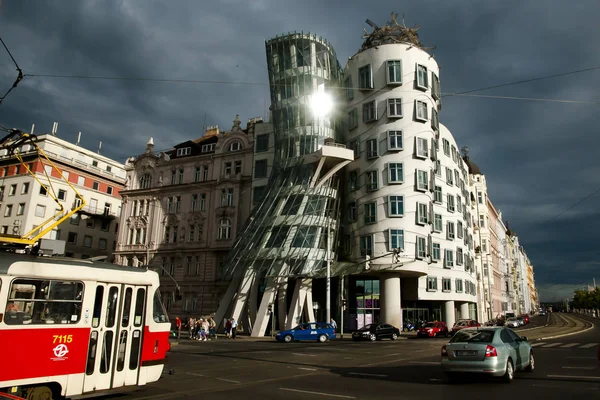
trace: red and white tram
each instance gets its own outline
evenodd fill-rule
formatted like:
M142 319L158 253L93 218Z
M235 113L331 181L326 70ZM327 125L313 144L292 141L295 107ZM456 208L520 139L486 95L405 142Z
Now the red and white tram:
M0 255L0 391L32 399L81 398L154 382L160 379L169 347L170 323L160 299L158 273L141 268L123 267L112 264L66 258L39 257L9 253Z

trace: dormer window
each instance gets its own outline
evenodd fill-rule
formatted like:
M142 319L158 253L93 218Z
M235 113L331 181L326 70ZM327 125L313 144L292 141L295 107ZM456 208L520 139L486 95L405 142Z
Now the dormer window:
M191 154L191 147L184 147L186 148L181 148L177 149L177 155L178 157L182 156L186 156Z
M216 144L214 143L210 144L208 144L202 145L201 150L204 153L208 152L212 152L215 151Z
M229 152L233 152L240 151L242 148L242 146L240 142L237 141L232 143L229 146Z

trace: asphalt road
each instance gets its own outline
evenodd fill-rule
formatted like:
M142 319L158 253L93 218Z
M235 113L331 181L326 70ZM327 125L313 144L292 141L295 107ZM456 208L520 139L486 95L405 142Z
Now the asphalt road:
M247 338L201 342L182 340L171 350L167 367L175 372L170 376L167 369L161 380L134 393L108 397L104 399L130 400L197 399L207 396L252 399L406 399L477 398L489 399L534 396L546 399L587 398L600 398L600 366L596 356L600 335L600 320L595 320L596 326L586 332L555 339L531 340L536 358L536 371L532 373L518 373L511 385L488 379L475 379L458 384L450 384L445 378L439 366L439 351L447 339L423 339L409 338L395 341L367 342L356 343L348 340L339 340L326 343L276 343L269 340L251 340ZM565 325L573 325L570 330L591 327L591 321L572 314L556 315L543 324L523 328L523 335L541 337L552 336L552 332L565 332Z

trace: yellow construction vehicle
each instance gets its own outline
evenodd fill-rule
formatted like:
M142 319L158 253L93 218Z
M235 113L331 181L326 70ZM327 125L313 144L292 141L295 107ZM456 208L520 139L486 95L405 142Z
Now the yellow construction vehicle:
M44 188L48 194L55 202L57 206L56 213L21 236L17 235L0 234L0 243L8 247L25 248L30 248L36 245L41 238L46 234L76 213L86 205L85 200L70 182L63 175L60 169L54 164L40 147L36 144L37 136L27 133L17 129L11 129L8 134L0 140L0 149L6 149L8 152L7 156L14 156L31 176ZM50 173L44 167L45 183L37 176L23 160L23 157L20 149L24 144L29 144L36 151L39 158L44 166L49 165L56 171L60 177L73 191L78 200L73 208L66 211L61 201L57 198L57 194L53 186Z

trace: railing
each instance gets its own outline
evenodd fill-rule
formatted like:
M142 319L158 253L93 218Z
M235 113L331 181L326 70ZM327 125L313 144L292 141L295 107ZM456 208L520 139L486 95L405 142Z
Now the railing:
M347 148L347 146L343 144L339 143L331 142L327 142L329 143L325 143L325 146L335 147L342 148Z

